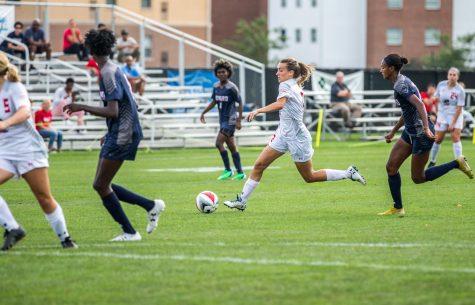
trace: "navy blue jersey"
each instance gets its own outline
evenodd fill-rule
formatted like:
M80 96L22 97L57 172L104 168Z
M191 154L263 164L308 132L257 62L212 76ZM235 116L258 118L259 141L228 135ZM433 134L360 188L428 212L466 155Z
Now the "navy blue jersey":
M401 74L399 74L396 81L394 85L394 96L396 100L396 104L401 107L406 132L411 135L418 135L423 133L423 124L417 109L414 105L410 103L409 99L412 95L416 95L420 100L421 97L418 89L412 81L407 77Z
M107 118L108 133L106 139L117 145L126 145L135 142L143 137L141 128L138 116L137 105L130 86L125 76L120 67L109 61L101 68L99 81L100 95L105 107L109 101L118 101L119 113L118 118L115 119Z
M221 86L220 82L216 82L213 87L212 100L216 101L219 111L219 116L220 124L235 125L237 120L236 105L242 102L239 92L238 88L235 84L229 81L223 86Z

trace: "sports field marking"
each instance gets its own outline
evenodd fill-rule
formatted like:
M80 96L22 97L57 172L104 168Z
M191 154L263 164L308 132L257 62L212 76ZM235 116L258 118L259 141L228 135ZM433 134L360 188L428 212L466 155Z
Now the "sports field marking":
M197 167L193 168L166 168L150 169L146 169L146 171L151 172L187 172L202 173L215 172L219 172L223 170L223 167ZM244 170L252 170L253 166L245 166L241 168ZM275 166L271 166L266 169L279 169L280 167Z
M464 273L475 274L475 268L447 268L434 266L416 265L409 265L405 266L399 265L368 264L366 263L353 263L341 261L306 261L290 259L254 259L234 257L198 256L193 256L181 254L171 255L145 254L124 254L101 252L74 252L70 251L38 252L13 252L2 254L6 255L44 257L51 257L51 256L68 258L75 257L112 258L116 259L137 260L141 261L146 260L161 260L184 261L193 261L217 263L247 264L252 265L278 265L295 266L318 267L333 267L358 268L380 270L414 271L419 272L430 272L445 273L449 272L456 273Z

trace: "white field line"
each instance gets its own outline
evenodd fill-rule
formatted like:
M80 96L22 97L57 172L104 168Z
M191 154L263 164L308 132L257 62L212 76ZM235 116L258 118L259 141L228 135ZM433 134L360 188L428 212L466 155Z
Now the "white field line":
M187 172L202 173L215 172L219 172L223 170L223 167L192 167L190 168L157 168L147 169L144 171L151 172ZM241 168L244 170L252 170L254 166L245 166ZM266 169L279 169L280 167L275 166L271 166Z
M174 255L144 254L125 254L101 252L74 252L70 251L38 252L24 252L12 251L6 255L44 257L57 257L70 258L81 257L108 258L132 260L160 260L183 261L192 261L216 263L246 264L251 265L276 265L293 266L316 267L333 267L356 268L380 270L414 271L419 272L430 272L445 273L449 272L456 273L464 273L475 274L475 268L447 268L434 266L416 265L410 265L406 266L400 265L392 265L374 264L350 262L338 261L307 261L292 259L253 259L234 257L198 256L180 254Z

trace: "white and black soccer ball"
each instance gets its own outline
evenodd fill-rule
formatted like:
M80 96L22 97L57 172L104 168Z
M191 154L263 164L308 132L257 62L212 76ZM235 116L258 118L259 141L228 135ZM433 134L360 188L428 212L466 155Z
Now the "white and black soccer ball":
M204 192L199 193L196 198L196 206L199 211L203 213L213 213L218 207L218 197L214 192L208 191L202 191Z

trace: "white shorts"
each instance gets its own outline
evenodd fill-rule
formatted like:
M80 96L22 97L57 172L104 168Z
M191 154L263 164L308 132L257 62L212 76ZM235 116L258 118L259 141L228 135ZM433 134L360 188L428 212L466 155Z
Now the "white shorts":
M0 168L9 172L13 173L15 178L18 179L24 174L29 172L37 168L42 168L49 167L48 158L43 158L35 160L24 161L1 159L0 157Z
M452 121L453 117L453 115L446 116L442 115L437 115L437 120L435 126L435 131L447 131L448 127ZM458 118L454 127L454 128L459 129L463 129L463 114L460 114Z
M307 129L303 129L298 132L296 136L291 138L284 136L278 131L273 135L268 145L275 150L284 153L289 151L294 162L306 162L313 158L312 157L314 152L312 145L312 139L310 134Z

